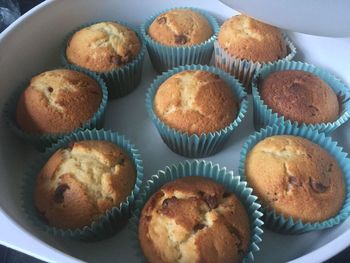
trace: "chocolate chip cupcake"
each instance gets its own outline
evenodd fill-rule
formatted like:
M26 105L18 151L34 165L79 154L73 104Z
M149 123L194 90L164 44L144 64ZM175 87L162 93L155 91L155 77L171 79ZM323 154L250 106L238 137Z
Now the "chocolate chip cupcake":
M232 17L224 22L220 29L215 47L215 65L236 76L246 87L249 91L251 90L250 83L255 71L260 68L263 64L270 63L284 59L292 59L295 53L295 47L283 35L279 29L270 25L263 23L245 15L238 15Z
M190 9L174 9L158 15L148 29L148 35L154 40L164 45L171 46L189 46L199 44L209 39L213 34L213 30L210 25L207 19L201 14Z
M239 103L233 91L227 83L217 75L208 71L196 70L186 70L172 76L159 86L154 98L154 111L158 118L172 128L179 131L190 135L195 134L200 135L221 130L233 122L237 115L239 108Z
M49 225L63 229L73 229L82 228L90 225L97 220L109 210L120 205L131 193L134 187L136 179L136 173L134 165L127 153L113 143L105 141L99 141L89 140L71 143L70 147L57 150L50 158L38 174L34 191L34 200L36 208Z
M328 133L333 131L346 122L350 116L350 93L348 87L335 76L329 72L325 70L303 62L291 61L281 61L274 64L265 66L255 73L252 84L252 88L254 112L254 125L256 130L266 126L270 126L274 124L282 125L289 121L298 125L305 125L320 132Z
M175 8L168 10L162 11L151 17L142 25L141 32L146 42L151 61L154 67L159 73L181 65L192 64L209 64L212 55L214 39L219 27L215 19L204 11L192 8Z
M250 225L247 211L235 194L226 191L224 186L204 177L190 176L167 183L155 193L149 199L142 210L139 223L139 238L142 251L149 262L240 262L248 249L250 241Z
M112 99L125 95L133 90L140 82L143 58L144 56L144 49L141 38L138 36L136 31L123 23L117 22L101 22L84 26L71 34L65 44L64 53L62 57L64 64L85 69L99 74L106 81Z
M275 135L264 139L258 143L251 149L247 155L245 163L245 176L248 183L265 208L269 210L274 210L277 214L281 214L286 218L291 217L294 221L301 220L304 224L324 221L336 216L343 207L346 193L345 186L346 188L343 172L335 158L324 149L318 145L302 137L287 135Z
M285 117L286 120L297 121L298 123L313 124L332 122L338 119L340 111L340 107L337 96L330 86L327 83L317 76L311 73L300 70L284 70L271 73L266 77L258 87L261 98L267 106L280 115Z
M28 86L21 95L18 101L16 111L16 122L20 129L28 133L39 135L44 135L68 133L84 126L98 111L103 99L103 91L98 82L94 79L83 73L76 71L64 69L57 69L42 73L32 78Z

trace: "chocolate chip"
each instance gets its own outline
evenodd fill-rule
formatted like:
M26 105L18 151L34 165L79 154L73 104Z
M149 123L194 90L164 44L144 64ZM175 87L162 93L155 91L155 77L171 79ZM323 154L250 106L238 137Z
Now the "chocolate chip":
M123 64L122 59L123 58L119 55L116 55L111 57L112 61L112 63L117 64L115 65L119 66Z
M116 162L117 165L122 165L123 167L125 160L123 157L119 157Z
M205 196L204 195L204 192L202 191L198 191L198 195L201 197Z
M331 172L333 167L333 163L330 163L327 170L329 172Z
M226 198L230 196L232 194L228 192L224 192L223 194L223 198Z
M167 22L167 18L165 17L159 17L157 20L158 23L161 24L165 24Z
M325 185L321 182L315 180L311 178L310 179L310 184L312 189L317 193L323 193L327 191L329 187L329 185Z
M193 227L193 232L195 232L195 233L200 230L204 228L205 226L206 225L200 223L196 225Z
M48 90L51 94L53 92L53 88L52 87L48 87Z
M54 196L54 201L57 203L63 203L64 199L64 193L67 189L71 189L70 188L67 184L61 184L60 186L59 184L55 191Z
M237 228L231 225L227 224L226 225L226 226L228 230L231 234L236 236L238 240L238 242L237 246L241 249L240 247L242 243L242 237L240 233Z
M177 199L174 195L173 197L169 198L163 200L162 206L163 208L167 208L173 204L176 203Z
M289 176L288 179L288 183L292 185L293 186L300 186L301 184L301 183L297 177L295 176Z
M210 209L214 209L217 208L218 204L217 198L214 196L210 196L206 195L208 196L204 196L204 199L205 201L208 205Z
M175 43L181 45L182 45L186 44L187 40L187 37L184 35L176 35L175 38Z

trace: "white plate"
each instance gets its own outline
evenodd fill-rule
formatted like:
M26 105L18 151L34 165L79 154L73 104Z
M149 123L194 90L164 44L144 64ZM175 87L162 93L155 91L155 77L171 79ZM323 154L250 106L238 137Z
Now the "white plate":
M7 97L22 81L39 72L59 65L59 50L65 35L80 24L100 19L109 20L120 19L138 25L149 16L158 11L173 6L193 6L207 9L221 20L236 13L218 1L189 0L147 0L147 4L139 0L120 1L116 0L57 0L45 2L28 13L8 28L0 37L0 107L2 107ZM139 262L131 246L132 242L130 233L127 227L113 237L99 242L91 243L57 239L40 231L31 225L20 207L19 192L23 174L37 155L36 151L21 142L0 122L0 205L2 209L0 213L0 242L45 260L59 262L70 262L76 260L72 257L91 262ZM146 114L144 103L146 91L150 83L156 75L147 57L144 65L143 80L138 89L128 96L110 103L108 107L105 127L125 134L140 150L144 161L145 175L146 179L167 165L186 159L171 152L163 142ZM313 262L325 260L350 245L350 219L341 225L329 230L294 236L281 235L265 230L260 252L256 254L256 262L278 262L290 260ZM300 58L331 70L349 85L350 77L348 62L350 55L350 39L337 39L314 37L290 32L290 37L294 40L300 51ZM250 109L248 116L220 154L207 159L237 171L239 151L247 136L253 131L252 122L252 110ZM350 123L333 134L334 139L338 140L348 153L350 149L350 137L344 136L350 132Z

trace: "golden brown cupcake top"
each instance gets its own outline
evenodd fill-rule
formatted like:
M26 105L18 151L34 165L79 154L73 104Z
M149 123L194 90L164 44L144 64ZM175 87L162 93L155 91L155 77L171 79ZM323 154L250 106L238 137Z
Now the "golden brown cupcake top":
M66 50L66 56L69 62L90 70L98 72L107 72L118 68L130 62L136 57L140 50L141 46L140 40L135 32L129 28L120 24L113 22L101 22L82 29L76 32L69 41Z
M250 227L248 215L243 205L233 193L226 192L224 186L204 177L190 176L167 183L151 196L142 210L139 226L139 240L144 254L149 262L194 262L213 262L217 263L226 262L240 262L247 250L250 240Z
M131 192L134 186L136 178L136 174L135 169L128 155L113 143L105 141L81 141L73 143L70 148L60 149L53 154L41 170L37 178L34 194L35 204L37 208L50 225L66 229L80 228L89 225L96 220L108 210L124 201Z
M187 9L176 9L164 13L160 15L153 21L148 30L148 33L151 38L160 43L169 46L189 46L199 44L209 39L213 35L213 31L207 19L200 14L191 10Z
M220 29L218 36L218 41L221 47L232 56L236 58L250 60L256 62L264 62L275 61L287 56L287 46L279 29L270 25L258 21L245 15L238 15L232 17L224 22Z
M102 91L98 84L95 80L84 74L76 71L63 69L58 69L42 73L32 78L29 85L21 95L17 105L16 116L16 121L20 128L27 132L37 134L60 133L70 132L81 126L91 118L97 112L102 99Z
M300 137L294 136L279 135L266 138L253 147L253 149L248 153L245 165L245 173L248 183L253 189L254 193L264 205L270 209L275 209L277 213L282 213L286 218L291 217L295 220L300 219L305 223L310 222L322 221L336 215L343 205L345 194L345 185L343 173L336 160L324 149L308 140Z
M272 111L284 116L288 120L309 124L332 122L338 118L340 110L339 104L337 96L327 83L318 77L308 72L296 70L286 70L274 72L268 75L259 86L261 97L265 104L272 109Z
M161 84L156 93L154 99L154 110L157 116L164 122L171 127L182 132L199 135L203 133L207 133L217 131L227 126L236 118L238 110L238 103L231 88L217 75L210 72L198 70L189 70L175 74Z

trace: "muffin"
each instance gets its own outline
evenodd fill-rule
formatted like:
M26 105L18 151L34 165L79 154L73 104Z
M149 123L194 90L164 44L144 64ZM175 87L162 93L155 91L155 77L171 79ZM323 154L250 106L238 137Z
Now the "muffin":
M95 80L83 73L76 71L64 69L57 69L42 73L32 78L29 85L20 96L15 113L17 123L20 129L26 132L40 135L49 134L65 133L70 132L84 125L97 112L102 101L102 93L101 88Z
M34 200L36 208L49 225L64 229L74 229L83 227L89 225L107 212L107 210L120 205L132 191L134 187L136 178L135 167L127 154L113 143L106 141L90 141L79 141L71 143L68 148L62 148L56 151L50 158L38 174L34 191Z
M159 73L164 72L179 66L197 64L205 65L210 63L214 47L214 43L219 26L215 18L203 10L192 8L179 8L175 8L159 12L147 19L141 26L141 33L146 44L149 56L153 66Z
M220 29L218 36L218 44L229 54L237 58L248 60L255 62L266 62L275 61L285 57L287 54L287 46L279 29L270 25L258 21L245 15L238 15L232 17L224 22Z
M245 163L245 172L246 180L265 208L269 210L273 210L287 218L291 217L295 221L299 219L304 223L311 223L326 220L338 214L343 205L345 198L345 183L343 173L337 161L325 150L318 145L304 138L290 135L275 135L264 139L254 146L248 154Z
M200 135L221 130L230 124L237 116L239 104L230 86L222 79L217 75L208 71L200 70L186 70L172 76L162 83L155 94L153 106L154 111L158 118L172 128L183 133Z
M223 185L203 177L188 176L168 183L161 187L146 203L141 213L138 234L143 253L149 262L240 262L247 250L250 242L250 225L248 215L243 205L234 194L226 191Z
M251 93L251 82L255 72L260 69L263 65L272 64L280 60L290 60L296 55L296 50L294 46L282 33L278 28L266 24L253 19L245 15L238 15L232 17L224 22L219 31L217 40L214 45L215 47L215 65L238 78L245 87L248 93Z
M194 45L199 44L209 39L213 34L213 30L210 25L207 19L199 13L194 11L190 9L173 9L164 13L163 13L156 17L148 29L148 35L154 40L164 45L171 46L190 46Z
M141 47L141 43L136 33L131 29L125 26L115 22L101 22L86 27L74 33L72 37L69 40L66 49L66 58L70 63L95 72L108 72L119 68L129 63L139 54Z
M271 73L266 77L258 87L261 98L267 106L280 115L284 116L287 120L296 121L299 123L312 124L332 122L339 118L340 108L337 96L330 86L327 83L317 76L305 71L297 70L284 70Z

